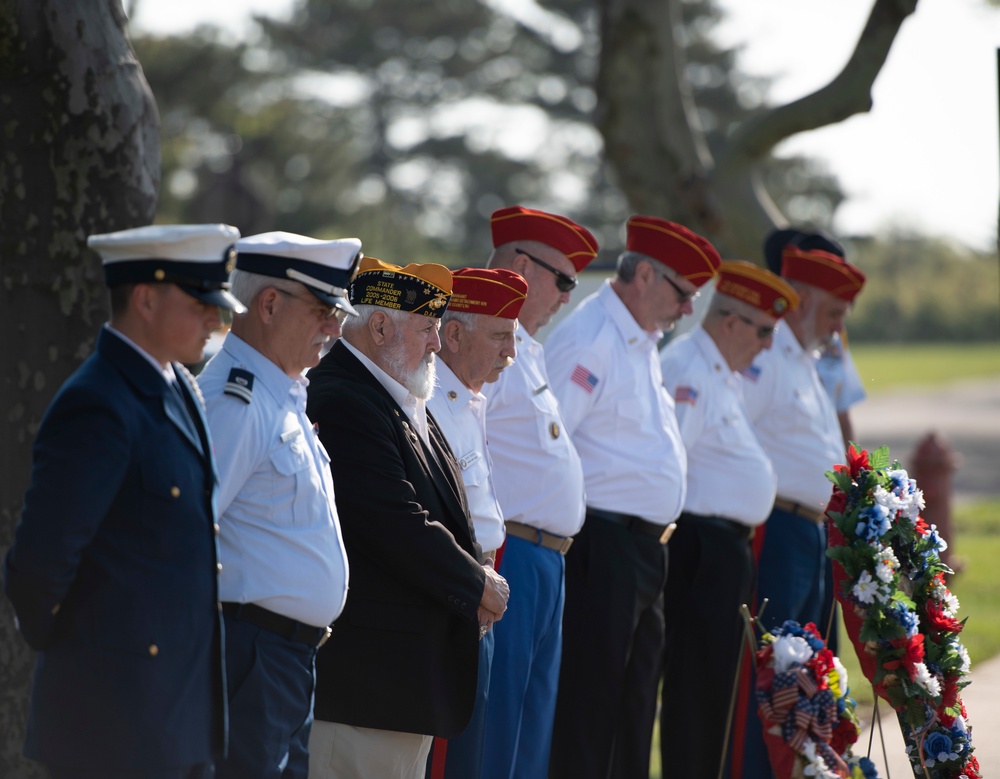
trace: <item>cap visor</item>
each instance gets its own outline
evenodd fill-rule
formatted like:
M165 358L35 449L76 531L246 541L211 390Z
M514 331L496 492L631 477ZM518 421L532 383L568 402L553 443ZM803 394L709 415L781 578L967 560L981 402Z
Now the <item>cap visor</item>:
M346 297L325 293L307 285L307 289L315 295L320 300L326 304L344 311L350 315L356 316L357 312Z
M246 313L247 309L238 299L227 290L220 289L207 291L203 290L197 290L191 287L184 285L177 285L184 291L202 302L215 305L232 311L238 314Z

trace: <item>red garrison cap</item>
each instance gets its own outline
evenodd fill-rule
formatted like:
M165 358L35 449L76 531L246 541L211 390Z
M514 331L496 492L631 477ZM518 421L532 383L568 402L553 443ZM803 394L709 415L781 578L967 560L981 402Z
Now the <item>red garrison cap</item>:
M774 318L779 319L787 312L796 308L799 303L799 296L789 284L776 274L747 261L738 260L721 262L716 289L718 293L740 300L764 312Z
M681 225L651 216L633 215L627 222L626 249L646 255L671 268L698 288L715 276L722 259L709 241Z
M504 269L463 268L453 271L453 288L448 310L455 312L464 312L511 319L517 318L528 291L528 285L525 279L515 272Z
M589 231L566 217L520 206L512 206L496 210L491 217L491 228L494 247L517 241L538 241L563 253L579 273L597 256L598 243Z
M798 281L817 287L844 301L852 302L865 283L865 276L863 272L840 256L820 250L807 250L794 246L787 246L782 253L782 276L787 279Z

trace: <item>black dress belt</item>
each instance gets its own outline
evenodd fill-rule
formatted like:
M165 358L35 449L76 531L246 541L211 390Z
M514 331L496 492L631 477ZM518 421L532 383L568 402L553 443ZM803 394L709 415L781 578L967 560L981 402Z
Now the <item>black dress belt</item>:
M330 627L317 627L302 623L271 611L252 603L222 602L222 610L225 615L232 619L250 624L277 634L291 641L318 648L326 642L331 633Z
M625 527L632 532L656 538L662 544L666 544L677 525L672 523L665 526L650 522L637 516L588 507L586 509L587 518L592 517Z
M744 539L751 540L755 534L755 528L725 517L714 515L701 515L684 512L679 519L683 520L688 519L692 524L696 523L709 524L734 534Z

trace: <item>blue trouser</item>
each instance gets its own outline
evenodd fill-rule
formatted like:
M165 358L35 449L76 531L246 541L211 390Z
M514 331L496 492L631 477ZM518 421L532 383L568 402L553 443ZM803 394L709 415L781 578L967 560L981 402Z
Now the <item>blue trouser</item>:
M308 772L308 741L313 718L313 699L315 683L315 648L289 640L277 634L225 615L227 684L229 693L229 745L226 759L217 761L216 770L219 779L306 779Z
M486 713L489 700L491 671L495 642L495 633L491 630L479 642L479 660L475 706L469 723L459 736L446 740L444 774L445 779L474 779L480 776L482 763L486 721ZM441 739L435 739L428 761L428 777L432 776L431 769Z
M813 621L822 632L826 625L821 625L825 576L826 529L824 525L775 508L766 523L764 540L758 564L758 605L765 597L769 600L760 619L768 630L778 627L786 620L794 620L803 625ZM743 779L768 779L772 776L762 733L755 696L751 694L747 716L746 737L743 760Z
M562 645L562 623L564 596L564 557L557 552L519 538L508 536L499 571L508 581L511 595L503 619L494 626L495 643L489 704L487 708L482 773L483 779L543 779L547 776Z

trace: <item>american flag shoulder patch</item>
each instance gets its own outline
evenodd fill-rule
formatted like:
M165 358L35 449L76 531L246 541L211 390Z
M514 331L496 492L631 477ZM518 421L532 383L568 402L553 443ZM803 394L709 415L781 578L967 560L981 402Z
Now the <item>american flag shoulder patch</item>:
M698 395L698 391L692 387L686 386L678 386L675 391L674 398L675 403L689 403L693 406L696 402Z
M577 364L571 374L570 380L588 393L592 393L600 380L584 366Z
M752 364L740 372L743 377L750 381L755 382L757 381L761 373L761 368L755 364Z

